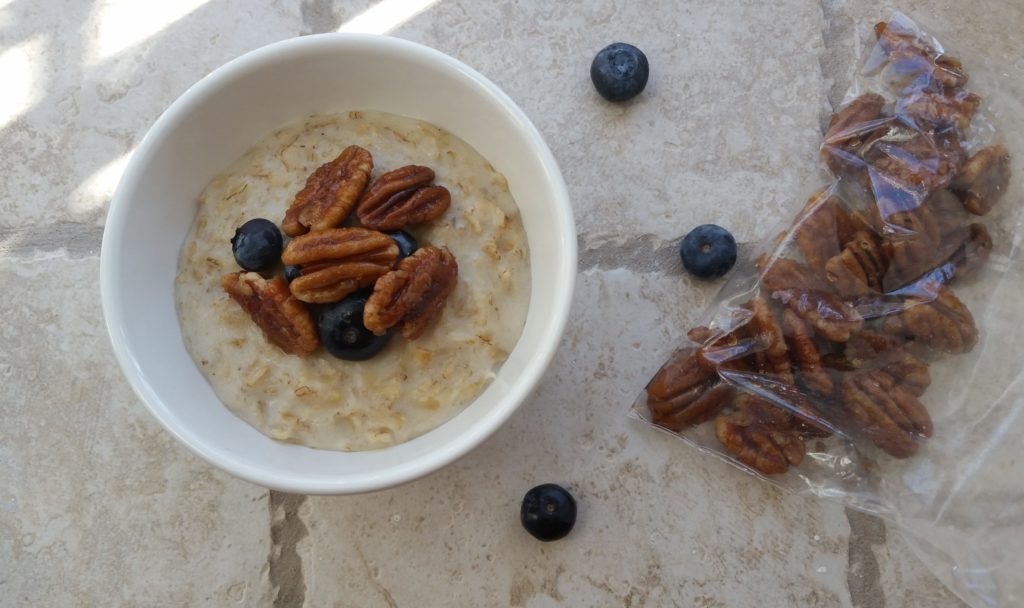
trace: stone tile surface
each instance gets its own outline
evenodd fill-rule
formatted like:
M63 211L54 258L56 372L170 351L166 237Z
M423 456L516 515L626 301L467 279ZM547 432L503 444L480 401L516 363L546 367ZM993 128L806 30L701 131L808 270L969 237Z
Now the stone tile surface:
M0 5L0 52L5 52L7 61L0 64L21 80L9 95L26 103L7 102L13 111L0 116L0 156L19 161L5 164L5 196L0 199L0 228L21 228L61 221L101 224L106 213L106 206L129 155L161 112L191 85L218 66L247 51L275 41L295 36L301 27L298 6L266 0L178 0L161 4L162 9L129 0L107 0L92 2L49 0L11 0Z
M147 4L129 0L0 0L0 77L15 85L0 100L0 283L0 417L0 605L223 606L764 606L949 608L963 605L926 570L897 532L872 518L776 490L629 417L628 406L644 382L714 295L718 285L693 282L682 274L673 250L677 237L697 222L723 223L746 245L765 235L825 178L813 160L822 122L846 90L866 27L895 8L879 0L676 2L661 1L475 2L468 0L180 0ZM535 121L561 165L577 211L582 270L570 326L550 373L511 422L471 455L429 478L373 495L339 498L287 496L233 480L190 455L157 426L122 380L107 343L98 302L98 249L106 207L129 154L161 111L199 77L247 50L291 36L369 26L441 49L478 69L509 93ZM947 0L911 0L898 7L1011 70L997 79L1013 99L1020 99L1022 6L986 0L973 10ZM634 41L652 58L652 78L645 95L624 105L605 104L589 86L588 65L596 50L614 40ZM547 480L566 484L581 500L579 528L563 542L539 545L518 528L518 501L527 487ZM395 16L381 8L412 13L383 27L366 16ZM1012 104L1002 112L1009 125L1022 121Z
M800 0L783 0L768 11L758 2L664 4L645 2L579 2L545 3L531 10L518 3L440 2L422 16L397 29L396 34L430 43L476 67L502 87L531 115L561 164L576 208L581 238L649 234L660 239L674 239L682 228L679 223L720 221L729 224L741 240L752 239L778 218L780 207L788 205L793 193L812 189L821 178L814 164L799 161L816 153L818 116L825 100L815 42L821 40L821 14ZM588 69L595 53L613 39L636 43L652 58L651 76L645 94L625 104L608 104L592 89ZM492 27L466 28L466 22L497 24ZM785 71L786 79L765 77ZM717 200L744 203L716 205Z
M0 260L0 283L6 286L0 298L0 376L3 380L0 437L0 606L204 606L261 605L269 595L266 564L270 551L268 492L209 467L176 443L143 408L122 378L107 340L98 300L98 260L50 256Z
M679 335L668 327L676 312L669 302L687 289L663 276L614 270L585 272L580 278L572 321L554 367L536 394L494 438L451 468L412 484L368 497L311 499L308 580L315 581L307 593L311 606L372 606L415 605L418 598L455 594L455 605L553 606L560 602L601 605L692 606L748 605L752 597L763 597L767 605L850 606L845 586L845 537L848 531L843 509L785 494L746 475L624 415L624 404L632 401L644 377ZM552 481L567 485L577 496L581 510L578 526L567 540L543 546L521 531L517 519L521 494L532 485ZM631 323L607 322L611 307ZM367 576L337 576L362 569Z

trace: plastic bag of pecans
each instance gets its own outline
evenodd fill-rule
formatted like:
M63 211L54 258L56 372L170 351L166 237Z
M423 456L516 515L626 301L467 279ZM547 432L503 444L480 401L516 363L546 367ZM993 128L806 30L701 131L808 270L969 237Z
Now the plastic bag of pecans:
M955 593L975 606L1018 606L1024 603L1024 457L1024 362L1021 333L1024 316L1024 270L1019 249L1020 191L1011 174L1016 163L1007 126L1023 114L1002 70L992 69L991 58L963 61L901 13L875 26L850 91L827 125L819 152L830 181L807 198L798 212L738 266L699 326L689 329L690 342L671 354L636 401L633 412L653 424L760 477L795 491L828 499L886 518L902 527L922 558Z

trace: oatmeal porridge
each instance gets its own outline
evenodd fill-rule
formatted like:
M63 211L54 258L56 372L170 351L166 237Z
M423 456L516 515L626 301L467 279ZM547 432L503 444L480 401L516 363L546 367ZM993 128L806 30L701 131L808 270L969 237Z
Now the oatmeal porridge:
M176 283L176 304L186 347L222 402L234 413L271 438L317 448L350 451L380 448L402 442L431 430L457 414L488 386L517 340L524 324L530 293L529 255L525 233L505 178L463 140L422 121L377 112L352 112L345 114L316 116L270 134L208 185L199 198L197 217L181 252ZM266 218L278 223L312 172L336 157L349 145L358 145L373 154L373 178L406 165L428 165L436 174L434 183L451 191L451 205L443 215L429 223L405 227L422 245L445 246L458 262L458 280L439 317L414 341L395 334L380 353L366 361L338 360L319 347L310 357L290 356L268 341L254 321L221 289L222 276L239 270L230 243L237 227L254 218ZM263 274L268 277L283 272L279 266ZM314 320L318 307L310 305Z

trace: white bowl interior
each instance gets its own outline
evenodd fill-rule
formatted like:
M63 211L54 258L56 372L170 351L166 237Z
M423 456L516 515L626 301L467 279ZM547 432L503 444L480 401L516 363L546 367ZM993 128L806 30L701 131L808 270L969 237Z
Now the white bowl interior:
M496 87L464 65L436 51L406 41L378 36L329 34L290 40L253 51L212 73L175 102L151 129L129 164L112 204L105 230L101 264L102 295L106 319L117 356L135 390L165 427L202 457L236 475L271 488L304 493L350 493L392 486L431 472L469 451L494 431L529 394L552 357L568 316L576 264L576 236L567 192L552 155L524 114ZM174 307L173 289L179 249L194 219L197 198L208 182L270 131L314 113L371 109L418 118L440 126L468 142L506 176L521 212L531 251L532 289L527 320L520 340L491 385L467 409L437 429L408 442L383 450L349 453L323 451L272 441L224 408L186 352Z

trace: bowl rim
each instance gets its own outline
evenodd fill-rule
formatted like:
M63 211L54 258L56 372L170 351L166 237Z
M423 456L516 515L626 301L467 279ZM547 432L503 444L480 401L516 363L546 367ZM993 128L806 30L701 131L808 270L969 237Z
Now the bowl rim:
M271 489L308 494L353 494L383 489L407 483L441 469L475 449L511 417L538 384L556 353L569 318L575 285L577 261L576 230L570 198L558 164L538 130L513 100L485 76L449 55L425 45L386 35L345 33L326 33L287 39L252 50L215 69L186 90L154 121L130 159L111 200L105 223L100 255L100 289L104 320L118 362L131 387L149 411L168 432L200 458L237 477ZM344 474L332 479L299 479L273 472L247 460L216 453L186 425L180 425L168 415L173 410L147 381L129 346L120 321L125 317L124 303L116 298L122 287L118 277L120 262L112 252L119 250L130 204L126 192L136 190L144 169L176 125L228 81L284 54L301 53L324 45L349 45L369 46L416 55L461 73L512 117L549 176L553 210L559 222L558 233L564 255L556 264L557 283L564 288L554 295L549 330L531 355L531 363L498 401L497 408L443 446L424 457L358 480L346 479ZM305 446L295 446L305 450L314 450Z

